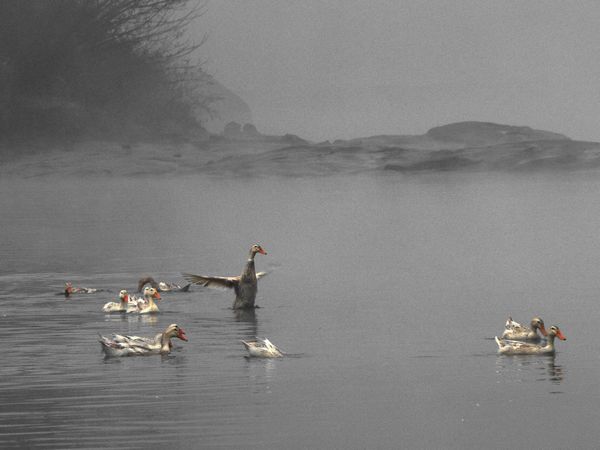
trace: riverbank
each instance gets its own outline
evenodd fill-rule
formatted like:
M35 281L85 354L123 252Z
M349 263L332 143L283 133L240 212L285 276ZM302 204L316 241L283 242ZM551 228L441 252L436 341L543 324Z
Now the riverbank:
M423 136L379 136L343 141L312 143L293 135L277 136L258 135L252 138L226 138L222 136L212 136L208 139L188 140L179 139L143 142L108 141L88 140L63 142L39 140L31 143L5 144L0 154L0 176L36 177L45 176L150 176L203 174L207 175L262 176L324 176L341 173L346 174L374 171L408 174L445 171L464 172L497 171L514 172L600 170L600 143L575 141L564 136L518 127L477 123L461 123L433 129Z

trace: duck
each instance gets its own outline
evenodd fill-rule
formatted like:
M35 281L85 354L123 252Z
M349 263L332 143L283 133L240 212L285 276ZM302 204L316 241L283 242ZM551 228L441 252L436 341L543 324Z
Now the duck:
M109 302L104 305L102 309L103 312L117 312L122 313L126 312L130 306L130 299L127 290L121 290L119 293L120 302Z
M138 297L134 295L130 295L127 290L121 290L119 293L120 302L107 302L103 307L101 311L110 313L113 312L123 313L128 312L135 312L146 303L143 299Z
M538 328L543 336L547 336L547 332L545 328L544 321L539 317L534 317L530 323L531 328L522 325L515 321L509 315L509 317L505 325L505 329L502 335L503 339L534 342L539 342L542 338L537 332Z
M74 287L71 282L66 282L65 285L64 293L65 297L68 297L73 294L91 294L99 292L104 291L103 289L92 288L82 287Z
M177 338L187 342L188 340L184 330L176 324L171 324L161 333L156 334L154 338L141 337L137 336L126 336L115 334L110 338L105 336L100 335L99 341L106 356L113 356L117 357L128 356L166 355L171 352L173 345L170 339Z
M139 300L133 307L127 310L128 313L136 313L141 314L156 313L160 312L159 308L154 301L156 299L161 299L160 293L154 288L150 286L146 286L144 289L144 296L143 300Z
M189 282L187 285L183 286L174 283L163 281L158 282L151 276L139 278L138 285L138 292L142 292L143 289L146 284L149 284L159 292L185 292L189 291L190 286Z
M547 334L547 341L544 345L540 344L529 343L521 341L509 340L495 337L496 342L498 345L498 353L510 355L553 355L555 352L555 348L554 344L555 338L566 341L566 338L557 325L552 325Z
M228 277L212 276L196 275L188 273L182 273L183 278L193 284L211 288L230 288L234 290L236 296L233 305L233 310L242 309L250 309L255 308L255 301L257 290L257 280L268 274L265 272L256 272L254 260L257 253L267 256L267 252L258 244L254 244L250 249L248 259L241 275Z
M276 358L283 357L283 352L279 349L266 338L262 339L257 337L255 341L247 341L241 340L242 344L246 347L250 357L271 358Z

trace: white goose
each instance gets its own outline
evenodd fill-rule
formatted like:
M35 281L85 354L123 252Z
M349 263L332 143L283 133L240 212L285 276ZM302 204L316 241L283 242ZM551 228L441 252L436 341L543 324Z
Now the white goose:
M276 358L281 357L284 355L282 351L273 344L267 339L262 339L257 337L255 341L241 341L246 348L248 352L250 357L271 358Z
M233 309L248 309L255 308L255 301L257 290L257 280L267 274L263 272L256 273L254 261L255 256L258 252L263 255L267 255L266 251L258 244L254 244L251 248L249 253L249 257L241 275L237 276L225 277L196 275L183 272L182 276L191 283L212 288L230 288L234 289L236 296L235 300L233 304Z
M161 299L160 293L152 287L148 286L144 290L144 297L143 301L138 301L136 305L132 307L127 310L128 313L134 313L143 314L156 313L160 312L158 307L154 301L156 299Z
M143 356L159 354L167 354L171 352L173 345L170 338L177 338L185 341L189 341L183 329L176 324L170 324L162 333L158 333L154 338L150 338L135 336L127 336L115 334L110 338L101 335L99 341L104 352L108 356Z
M510 355L550 355L555 353L554 341L556 336L563 341L567 339L562 333L558 326L552 325L547 335L547 343L544 345L504 339L495 337L496 342L498 346L498 353Z
M127 290L121 290L119 293L120 302L109 302L104 305L102 309L103 312L107 312L109 313L114 312L123 313L127 312L130 307L130 297Z

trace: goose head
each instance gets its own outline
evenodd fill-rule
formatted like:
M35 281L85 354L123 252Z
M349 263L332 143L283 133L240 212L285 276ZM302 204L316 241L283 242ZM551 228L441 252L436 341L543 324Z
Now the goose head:
M65 287L64 294L66 297L70 296L73 291L72 283L68 282L66 284L65 282Z
M566 338L561 331L558 326L554 325L552 326L551 326L549 331L548 334L549 337L556 337L561 340L565 341L567 339Z
M148 286L144 288L144 293L143 291L144 297L145 297L149 299L151 298L156 299L161 299L160 292L159 294L158 290L150 286Z
M127 290L124 290L124 289L119 292L119 299L120 299L122 303L128 303L129 299L129 296Z
M184 341L188 341L188 339L186 335L184 330L176 324L170 324L166 329L164 333L167 338L177 338Z
M267 255L267 253L259 244L255 244L251 247L250 251L252 258L257 253L259 253L263 255Z
M539 317L534 317L531 322L531 328L534 332L538 328L542 334L542 335L547 336L548 332L546 331L545 326L543 320Z

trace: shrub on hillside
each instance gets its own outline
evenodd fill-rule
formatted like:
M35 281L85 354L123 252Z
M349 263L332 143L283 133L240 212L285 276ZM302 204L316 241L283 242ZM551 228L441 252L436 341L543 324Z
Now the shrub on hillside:
M3 134L80 135L125 135L144 136L169 133L181 134L198 127L194 111L199 108L210 108L210 99L202 97L198 88L210 81L198 64L191 60L192 54L202 42L192 43L183 38L186 27L203 12L203 5L185 0L5 0L0 3L0 128Z

